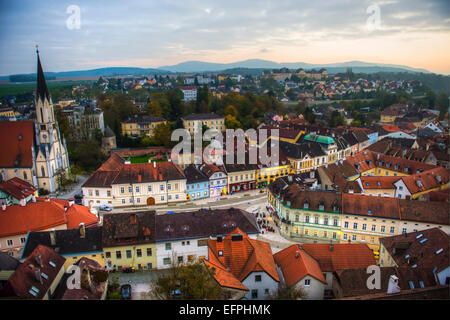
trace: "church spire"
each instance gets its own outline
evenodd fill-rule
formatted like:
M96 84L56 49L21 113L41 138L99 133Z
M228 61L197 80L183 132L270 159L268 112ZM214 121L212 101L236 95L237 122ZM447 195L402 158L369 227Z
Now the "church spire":
M39 100L39 97L43 102L46 98L48 102L49 100L50 102L50 97L45 78L43 70L41 64L39 54L39 52L36 45L37 59L37 82L36 99Z

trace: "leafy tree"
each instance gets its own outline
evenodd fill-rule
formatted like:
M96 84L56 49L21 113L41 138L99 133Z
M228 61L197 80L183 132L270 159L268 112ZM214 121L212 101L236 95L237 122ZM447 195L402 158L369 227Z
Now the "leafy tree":
M147 104L147 108L148 112L149 115L157 117L162 117L163 115L163 110L159 101L157 100L156 100Z
M289 287L284 283L280 283L280 284L277 290L270 295L269 294L269 299L272 300L296 300L303 299L307 298L307 294L302 289L294 286Z
M153 145L160 146L168 147L172 147L174 143L175 142L171 141L172 129L170 125L166 123L165 125L164 123L157 126L154 131L154 135L151 140Z
M154 287L151 292L157 299L166 300L180 299L185 300L211 300L222 299L224 295L223 290L214 279L212 275L213 270L209 269L203 262L195 262L184 265L180 264L173 264L166 274L161 276L157 279ZM173 257L174 262L177 257Z

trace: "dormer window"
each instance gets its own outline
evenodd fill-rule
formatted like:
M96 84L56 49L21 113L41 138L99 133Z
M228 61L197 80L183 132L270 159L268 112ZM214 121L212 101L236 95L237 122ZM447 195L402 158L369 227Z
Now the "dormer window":
M319 203L319 209L320 211L324 211L324 202L322 199Z
M303 208L305 209L309 209L309 201L306 199L303 204Z

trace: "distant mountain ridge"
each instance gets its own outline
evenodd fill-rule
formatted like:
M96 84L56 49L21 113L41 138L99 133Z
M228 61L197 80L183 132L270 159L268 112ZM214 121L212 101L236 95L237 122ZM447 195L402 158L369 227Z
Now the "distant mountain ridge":
M173 72L208 72L219 71L238 68L259 69L277 69L285 67L291 69L296 69L301 68L305 69L336 68L343 68L345 69L350 67L355 68L379 68L384 70L382 71L391 72L389 69L398 70L414 72L432 73L427 70L400 65L388 64L372 63L360 61L352 61L339 63L319 64L313 64L301 62L287 63L279 63L267 60L255 59L246 60L232 63L214 63L198 61L188 61L170 66L162 66L157 69L167 70Z
M231 63L215 63L199 61L187 61L174 65L155 68L123 67L109 67L86 70L82 70L58 72L45 72L46 77L59 79L63 78L78 77L88 77L138 75L181 73L210 72L222 72L237 69L248 69L249 71L260 73L265 69L278 69L282 68L297 69L302 68L306 70L325 68L331 74L345 72L348 68L352 68L353 72L360 73L391 72L399 72L432 73L428 70L399 65L389 64L381 64L358 61L352 61L339 63L319 64L313 64L301 62L287 63L279 63L267 60L255 59L250 59ZM8 80L10 76L0 76L0 80ZM20 74L20 76L25 76L32 77L37 74Z

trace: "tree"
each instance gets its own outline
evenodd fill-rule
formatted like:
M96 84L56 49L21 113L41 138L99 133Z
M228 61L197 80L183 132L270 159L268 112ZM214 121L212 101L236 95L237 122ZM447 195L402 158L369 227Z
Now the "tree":
M329 127L333 128L344 125L345 123L345 121L343 117L339 111L335 110L331 113L331 115L328 123Z
M171 126L167 123L165 123L158 125L154 130L154 134L151 140L152 140L152 144L157 146L172 147L174 143L175 142L171 141L172 130Z
M278 288L276 291L269 295L269 299L272 300L296 300L303 299L307 298L307 295L302 288L297 287L293 286L289 287L284 283L280 283Z
M236 117L230 114L225 116L225 125L227 129L238 129L242 127L241 123L236 119Z
M163 300L171 300L175 299L190 300L211 300L222 299L224 295L223 290L216 282L212 275L212 270L202 262L196 260L196 262L185 264L173 263L167 274L160 276L157 280L151 292L156 298ZM174 254L172 261L178 261Z
M162 117L163 115L163 110L159 101L157 100L156 100L147 104L147 108L148 112L149 115L157 117Z

